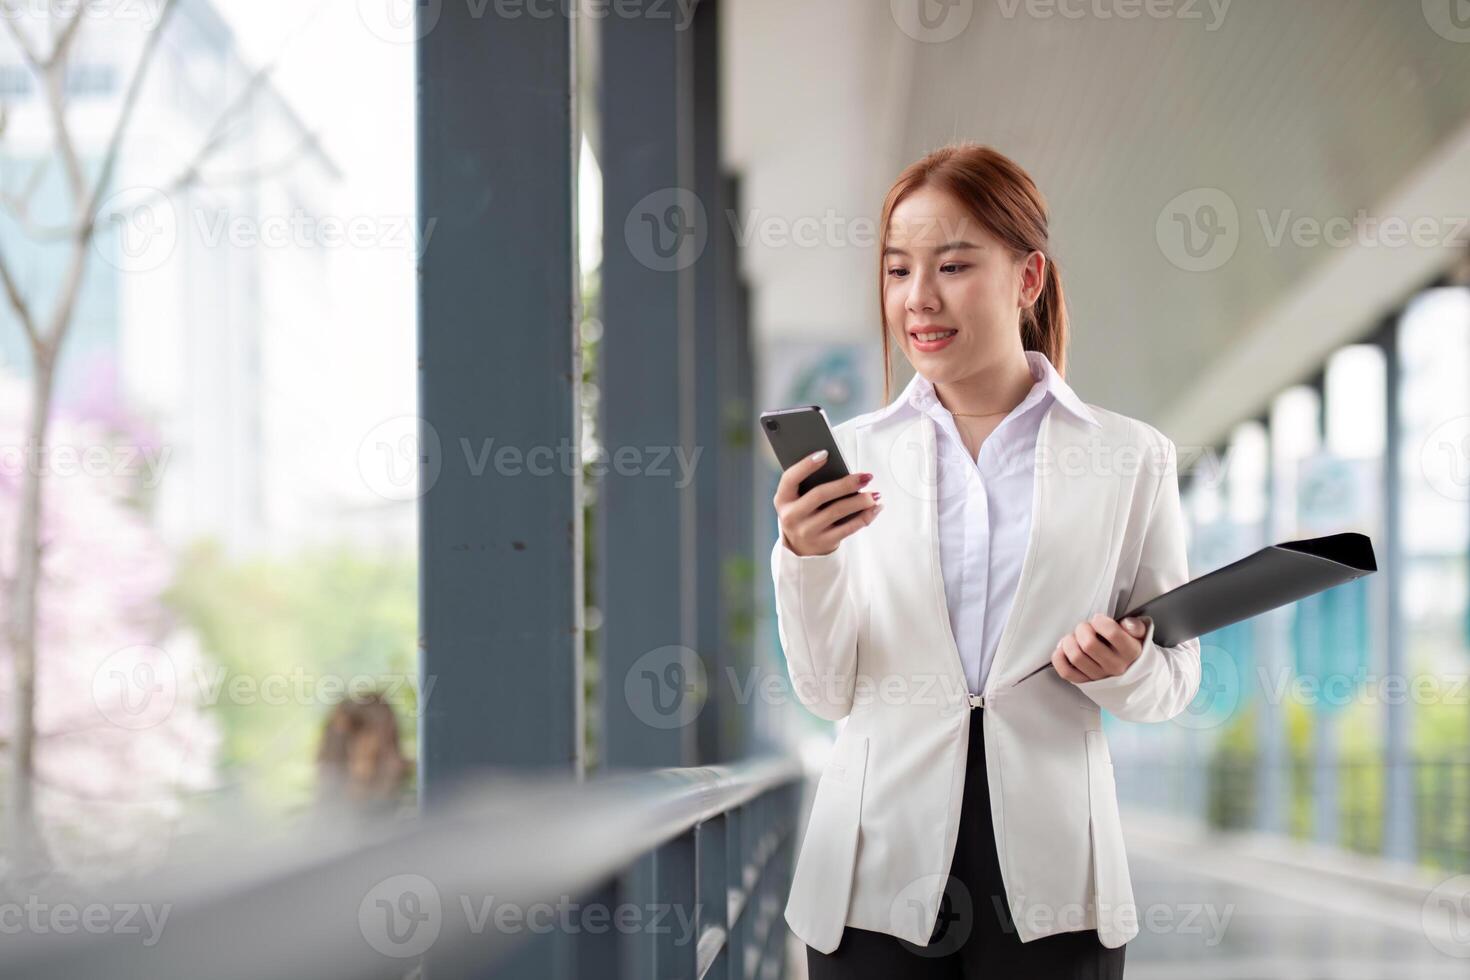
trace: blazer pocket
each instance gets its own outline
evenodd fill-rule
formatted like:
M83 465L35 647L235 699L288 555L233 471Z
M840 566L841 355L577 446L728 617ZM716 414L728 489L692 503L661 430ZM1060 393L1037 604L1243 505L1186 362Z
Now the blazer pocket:
M869 742L868 737L843 733L837 740L832 756L819 779L788 897L788 907L798 920L806 923L811 945L822 952L831 952L840 942L847 918L860 829L861 810Z
M1094 898L1099 938L1103 945L1112 948L1126 942L1136 931L1136 914L1116 792L1114 770L1106 737L1102 730L1086 730L1086 739L1090 819L1094 883Z

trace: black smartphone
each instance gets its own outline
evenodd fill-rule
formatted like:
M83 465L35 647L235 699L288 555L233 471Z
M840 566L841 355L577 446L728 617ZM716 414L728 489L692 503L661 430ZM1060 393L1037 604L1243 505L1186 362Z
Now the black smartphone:
M815 486L848 476L850 472L841 453L824 412L819 406L809 405L764 412L760 415L761 425L783 471L808 456L824 448L829 452L826 460L818 470L800 482L798 488L799 494L804 494ZM844 499L857 494L851 493L835 499ZM839 524L851 519L855 514L843 519Z

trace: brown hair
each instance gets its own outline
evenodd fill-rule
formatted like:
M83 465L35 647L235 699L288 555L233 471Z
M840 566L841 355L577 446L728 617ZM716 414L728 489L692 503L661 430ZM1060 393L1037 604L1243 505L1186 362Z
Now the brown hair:
M401 754L397 717L391 705L378 693L349 698L334 706L324 726L318 752L318 798L323 802L367 806L393 804L399 796L410 768L410 761Z
M886 243L893 209L914 190L932 185L956 198L987 230L1020 257L1039 250L1047 259L1043 288L1034 304L1022 312L1020 327L1023 348L1043 353L1061 376L1065 377L1065 352L1068 324L1059 269L1049 251L1049 216L1046 202L1030 176L1014 161L990 147L970 142L942 146L905 168L885 196L880 219L879 280L879 306L884 366L884 405L891 401L891 343L883 300L884 264L881 244Z

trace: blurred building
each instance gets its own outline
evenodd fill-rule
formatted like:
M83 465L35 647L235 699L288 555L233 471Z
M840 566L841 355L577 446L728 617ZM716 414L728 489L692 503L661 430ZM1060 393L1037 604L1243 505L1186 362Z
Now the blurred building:
M354 231L333 196L340 171L267 71L243 61L228 23L208 0L184 0L160 40L99 211L99 225L60 369L56 411L111 420L128 426L120 441L139 447L138 468L154 500L154 518L171 542L216 538L232 554L289 549L320 538L343 537L402 550L412 546L413 516L409 504L373 496L344 502L338 461L322 450L339 422L305 398L324 370L351 370L352 351L330 350L319 326L330 320L335 243ZM71 208L44 101L11 35L0 33L0 87L8 106L0 178L9 205L0 216L0 240L25 292L47 311L64 278L69 246L55 239ZM97 173L158 5L124 3L105 16L90 15L78 37L67 81L69 130L88 173ZM0 359L9 370L28 376L31 367L23 336L8 309L0 309ZM33 16L19 24L40 39L45 21Z

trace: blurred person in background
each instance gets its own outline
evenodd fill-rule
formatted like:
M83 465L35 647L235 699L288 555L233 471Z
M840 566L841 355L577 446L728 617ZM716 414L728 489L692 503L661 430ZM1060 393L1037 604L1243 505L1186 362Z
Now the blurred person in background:
M333 708L324 726L318 754L318 805L329 810L352 813L368 818L392 817L405 802L404 791L412 762L401 753L397 718L392 707L375 693L364 697L345 699Z

